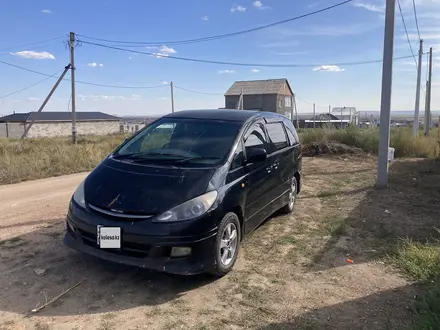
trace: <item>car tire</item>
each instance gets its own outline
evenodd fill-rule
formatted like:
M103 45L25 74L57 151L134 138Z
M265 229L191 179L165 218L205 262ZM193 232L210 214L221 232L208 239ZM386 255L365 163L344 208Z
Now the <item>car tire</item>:
M293 212L297 197L297 193L298 185L297 181L295 177L293 177L291 183L291 185L289 195L289 202L284 206L280 209L280 212L284 214L289 214Z
M222 277L231 271L236 261L239 250L241 238L241 228L238 216L232 212L228 212L223 218L218 227L218 228L214 250L214 255L216 263L215 267L209 273L218 277Z

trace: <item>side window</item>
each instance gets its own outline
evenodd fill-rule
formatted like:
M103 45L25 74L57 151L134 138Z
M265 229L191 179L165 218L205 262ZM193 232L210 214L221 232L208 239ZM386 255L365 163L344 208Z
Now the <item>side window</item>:
M299 142L295 136L295 135L291 130L290 128L286 126L286 129L289 140L291 146L295 145Z
M237 146L234 157L232 161L232 163L230 167L231 170L242 166L244 161L244 154L243 149L241 141Z
M289 145L288 144L283 124L280 122L276 122L274 123L270 123L266 124L266 127L272 147L273 151L279 150L287 147Z
M245 144L246 154L249 155L253 148L265 148L266 140L265 134L263 128L259 125L252 128L252 132L250 134L246 139Z

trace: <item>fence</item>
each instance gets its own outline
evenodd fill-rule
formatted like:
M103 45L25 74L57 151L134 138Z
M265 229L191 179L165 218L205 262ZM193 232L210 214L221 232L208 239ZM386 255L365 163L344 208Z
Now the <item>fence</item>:
M0 123L0 138L20 138L24 132L24 125L20 123Z

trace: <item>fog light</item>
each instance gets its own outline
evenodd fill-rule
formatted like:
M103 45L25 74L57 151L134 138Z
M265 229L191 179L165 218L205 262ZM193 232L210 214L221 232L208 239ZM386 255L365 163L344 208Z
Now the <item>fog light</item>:
M189 247L173 247L171 251L171 257L181 257L188 256L191 252L191 248Z

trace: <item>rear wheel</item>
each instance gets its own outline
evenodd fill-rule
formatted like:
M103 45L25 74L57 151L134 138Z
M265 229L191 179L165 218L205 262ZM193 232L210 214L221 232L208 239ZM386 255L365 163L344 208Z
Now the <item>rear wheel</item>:
M297 181L295 177L293 177L291 183L291 185L289 193L289 199L288 204L287 204L279 210L281 212L285 214L288 214L293 212L295 203L297 198Z
M215 268L210 271L210 273L216 276L223 276L232 270L237 258L241 236L240 223L236 213L231 212L226 214L220 223L218 229L214 253L215 253L216 264Z

